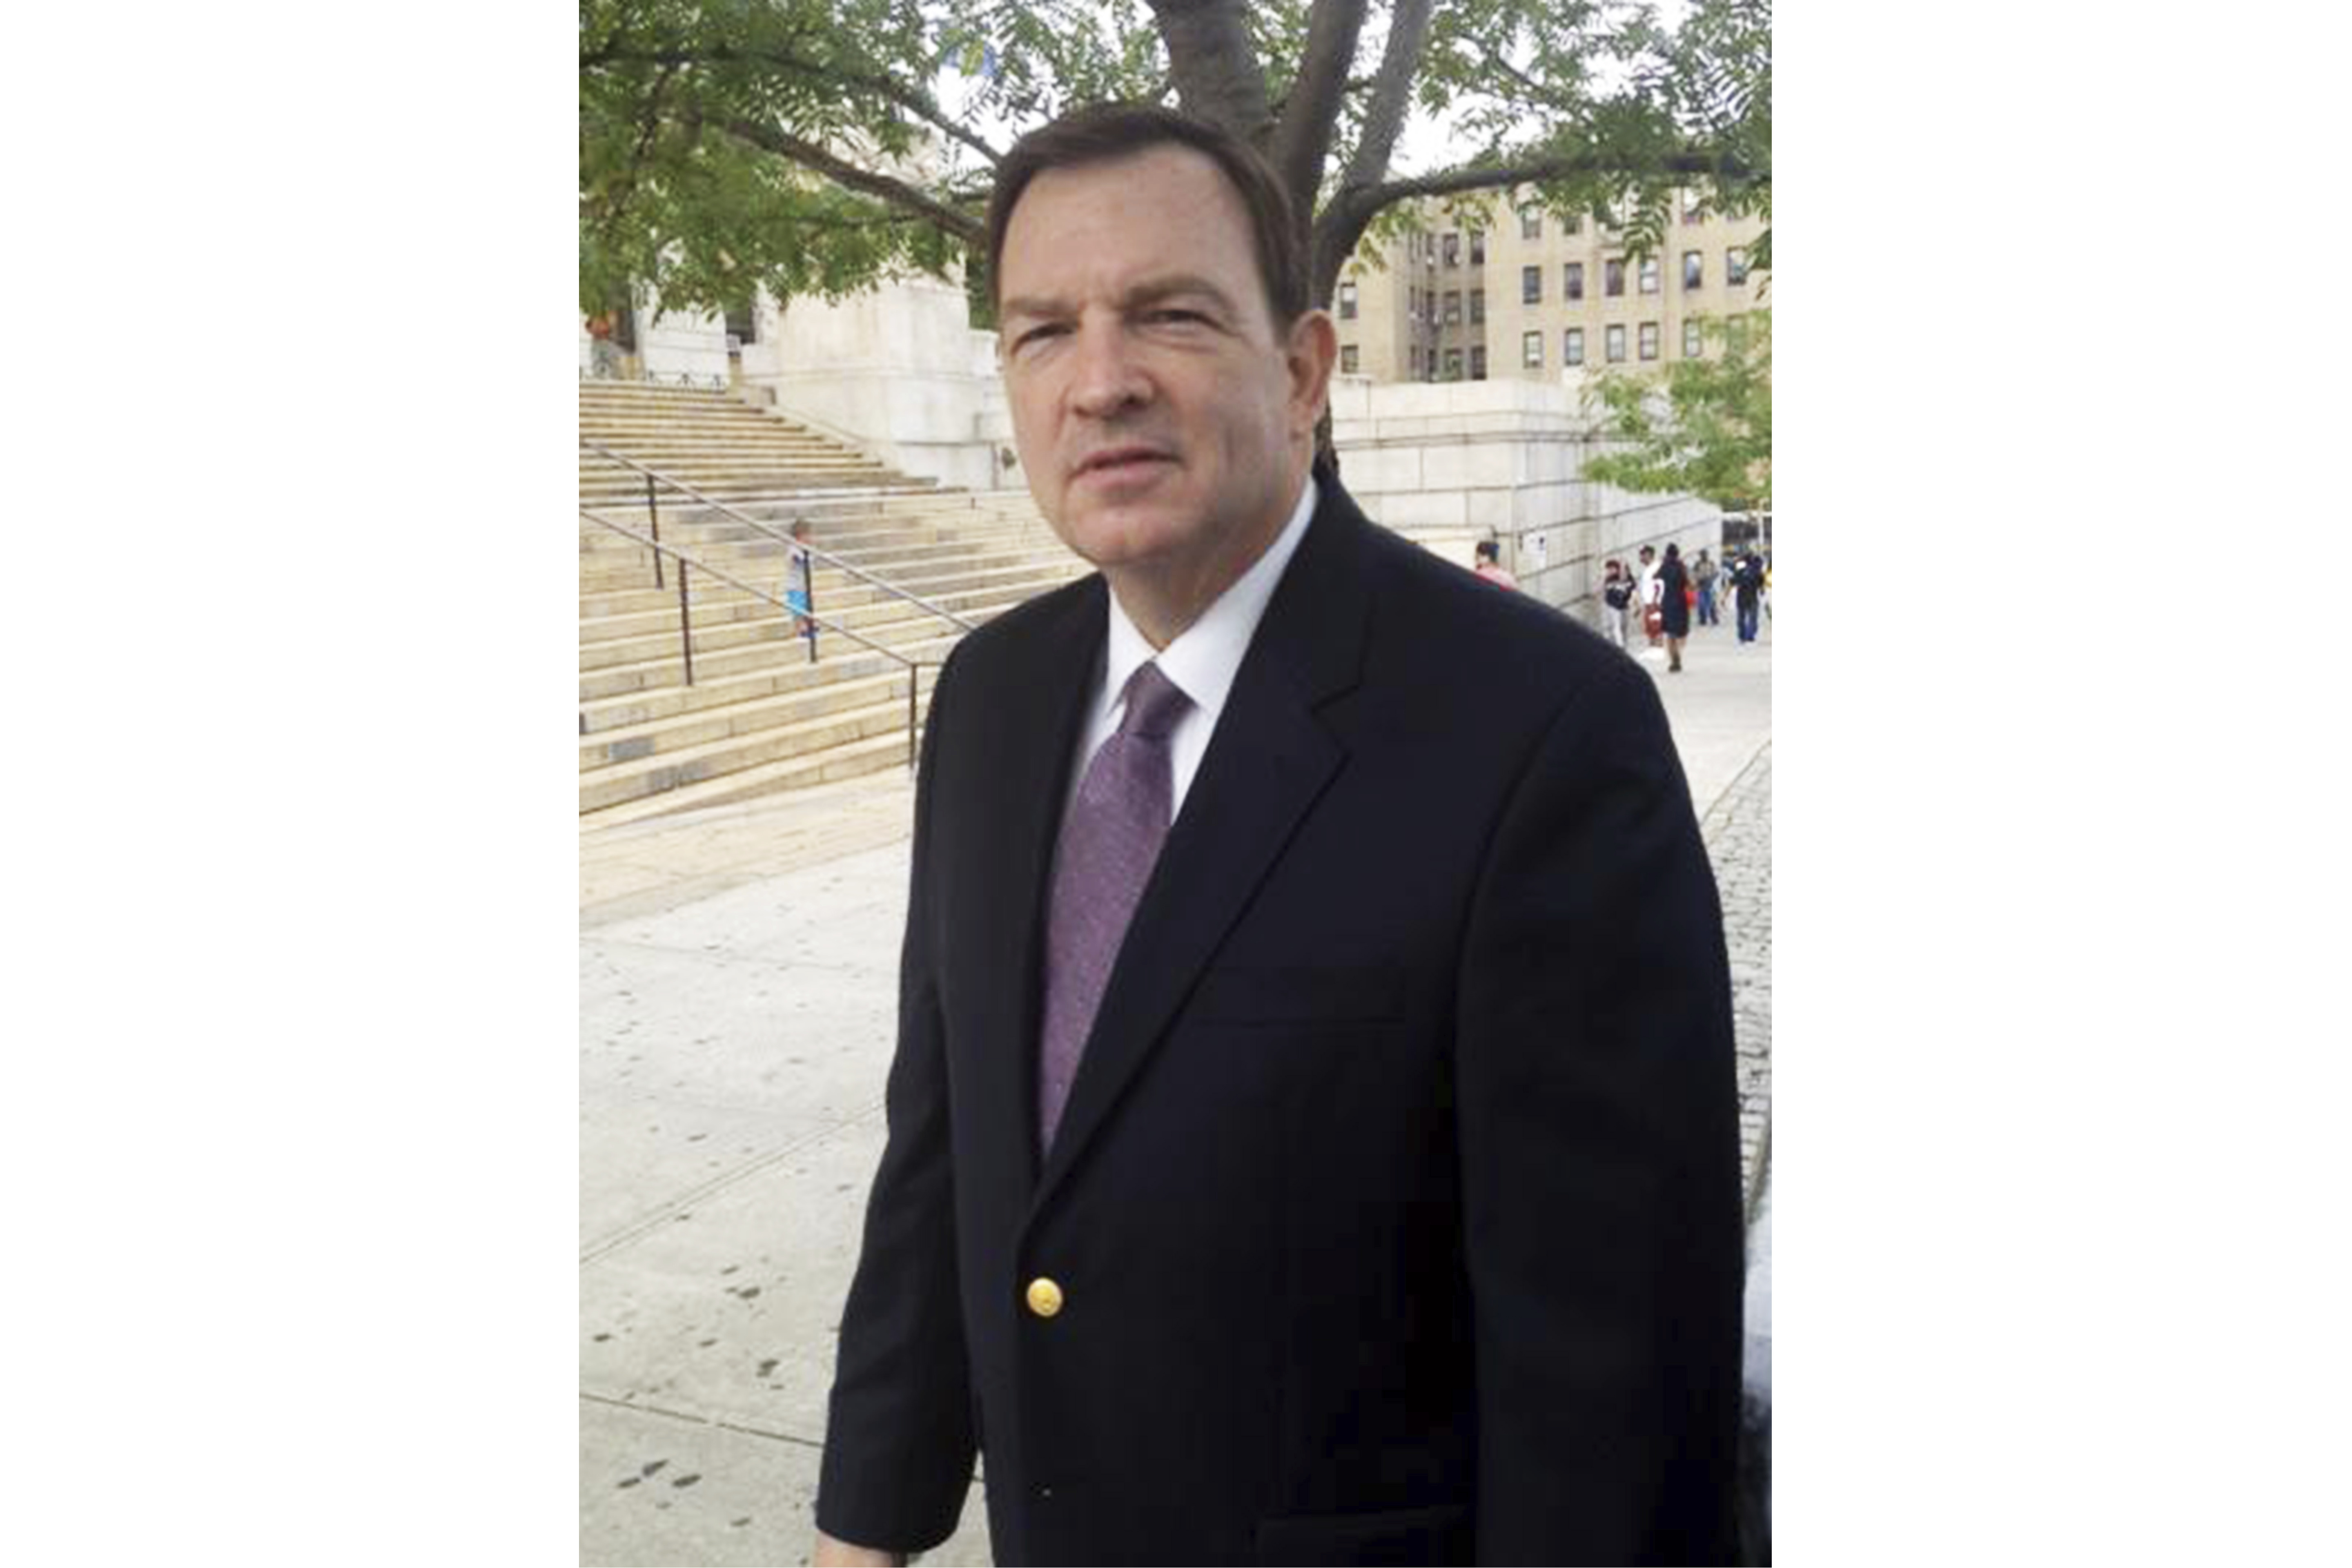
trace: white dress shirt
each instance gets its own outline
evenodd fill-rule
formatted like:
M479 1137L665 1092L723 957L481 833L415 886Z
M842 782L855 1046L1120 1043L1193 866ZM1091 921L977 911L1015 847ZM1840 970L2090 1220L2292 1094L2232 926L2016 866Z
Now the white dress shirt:
M1234 681L1267 604L1307 528L1318 500L1318 487L1310 473L1283 530L1263 554L1181 634L1157 653L1121 607L1115 593L1107 594L1108 627L1100 678L1080 736L1068 791L1073 797L1096 751L1117 729L1125 712L1124 688L1137 668L1156 658L1161 674L1185 693L1192 704L1170 733L1171 773L1171 822L1180 815L1189 786L1210 742Z

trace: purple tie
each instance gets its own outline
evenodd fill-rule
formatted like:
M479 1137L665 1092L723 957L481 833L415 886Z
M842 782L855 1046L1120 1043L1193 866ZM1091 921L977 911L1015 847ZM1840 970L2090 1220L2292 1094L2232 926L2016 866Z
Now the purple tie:
M1040 1156L1050 1147L1091 1026L1126 930L1170 826L1172 792L1169 735L1192 701L1149 661L1138 668L1125 687L1126 710L1118 729L1096 751L1061 826L1050 897L1045 972L1045 1009L1038 1078Z

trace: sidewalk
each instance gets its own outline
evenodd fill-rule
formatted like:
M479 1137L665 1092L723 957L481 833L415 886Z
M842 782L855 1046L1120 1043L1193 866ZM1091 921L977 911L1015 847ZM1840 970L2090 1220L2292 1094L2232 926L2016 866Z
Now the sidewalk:
M583 835L581 855L581 1520L583 1564L805 1563L838 1312L854 1267L866 1190L881 1151L881 1090L892 1044L896 973L908 868L911 776L902 770L815 790ZM1694 637L1679 675L1645 662L1656 676L1722 888L1732 954L1743 1098L1755 1100L1750 1152L1769 1085L1769 639L1739 648L1727 621ZM957 1535L925 1559L937 1564L989 1563L978 1485Z

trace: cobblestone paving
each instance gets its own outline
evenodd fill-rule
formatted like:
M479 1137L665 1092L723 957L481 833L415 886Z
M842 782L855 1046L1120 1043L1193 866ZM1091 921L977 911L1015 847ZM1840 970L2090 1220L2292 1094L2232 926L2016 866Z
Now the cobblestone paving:
M1701 823L1723 903L1732 981L1745 1187L1752 1213L1768 1152L1770 1098L1771 946L1770 858L1770 749L1769 742L1709 809Z

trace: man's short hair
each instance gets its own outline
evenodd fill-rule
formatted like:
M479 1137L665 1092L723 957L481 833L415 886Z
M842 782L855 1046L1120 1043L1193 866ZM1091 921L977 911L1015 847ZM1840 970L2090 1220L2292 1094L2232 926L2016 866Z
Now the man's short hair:
M1306 255L1292 205L1274 170L1254 148L1219 127L1153 104L1110 102L1075 110L1020 138L1000 163L987 216L987 280L992 308L1002 308L1001 261L1005 237L1015 205L1031 179L1046 169L1076 167L1120 159L1168 143L1192 148L1213 162L1240 197L1251 225L1259 270L1275 329L1285 331L1308 307Z

